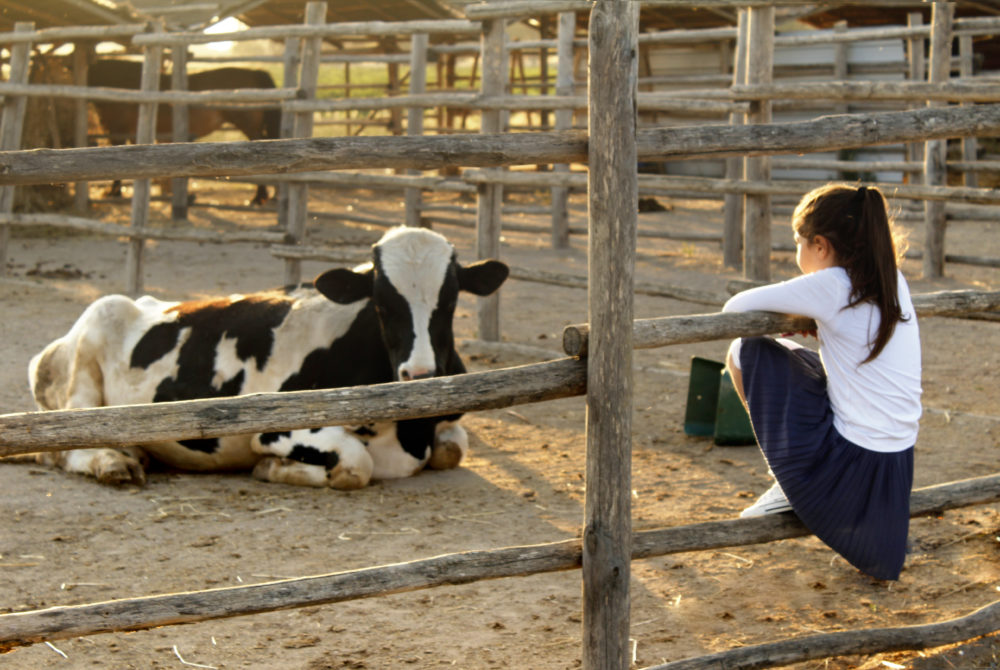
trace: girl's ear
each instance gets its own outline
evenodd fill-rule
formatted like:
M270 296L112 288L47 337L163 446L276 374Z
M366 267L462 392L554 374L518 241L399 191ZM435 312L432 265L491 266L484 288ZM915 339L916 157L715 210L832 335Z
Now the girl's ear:
M833 248L828 238L822 235L816 234L811 243L816 249L817 252L821 259L833 258Z

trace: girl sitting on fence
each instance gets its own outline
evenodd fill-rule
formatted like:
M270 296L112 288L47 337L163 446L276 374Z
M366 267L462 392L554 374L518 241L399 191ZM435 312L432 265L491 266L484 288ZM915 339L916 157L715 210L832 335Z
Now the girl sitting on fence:
M796 261L803 275L788 281L742 292L725 303L724 313L759 310L809 316L817 322L819 353L788 340L765 337L740 338L731 343L726 365L749 412L759 445L777 482L740 516L749 517L792 510L814 534L863 572L880 579L898 579L905 558L909 519L909 500L913 477L913 453L921 412L921 357L917 321L906 281L898 269L896 237L882 193L876 188L829 184L807 193L793 212L792 224L797 250Z

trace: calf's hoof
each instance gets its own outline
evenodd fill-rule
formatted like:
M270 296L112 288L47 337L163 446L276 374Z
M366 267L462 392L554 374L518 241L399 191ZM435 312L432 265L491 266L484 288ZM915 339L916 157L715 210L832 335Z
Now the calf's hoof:
M438 470L457 468L464 456L464 451L458 443L450 441L444 441L434 445L427 467Z
M327 473L327 481L326 485L332 488L340 490L352 490L364 488L369 483L370 477L370 470L366 473L354 468L345 468L337 467Z
M109 449L100 451L91 461L91 472L98 482L107 485L134 485L143 486L147 482L143 463L132 454Z

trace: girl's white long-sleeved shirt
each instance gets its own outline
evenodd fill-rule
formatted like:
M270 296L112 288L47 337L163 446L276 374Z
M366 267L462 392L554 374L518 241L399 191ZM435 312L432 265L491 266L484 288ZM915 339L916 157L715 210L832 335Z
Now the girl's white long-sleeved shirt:
M851 287L848 275L843 267L831 267L776 284L750 289L734 296L723 306L723 312L767 311L806 316L814 319L818 325L819 354L827 375L828 391L834 415L834 426L843 437L860 446L879 452L900 451L915 445L921 414L921 354L917 320L907 284L901 272L897 276L899 301L905 321L899 322L886 346L874 360L862 363L868 356L880 322L880 312L874 304L862 303L847 309Z

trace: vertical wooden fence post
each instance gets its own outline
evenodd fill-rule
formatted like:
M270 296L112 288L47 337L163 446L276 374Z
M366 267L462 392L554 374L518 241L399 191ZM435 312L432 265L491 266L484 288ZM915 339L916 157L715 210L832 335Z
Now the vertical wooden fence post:
M0 123L0 150L7 151L21 149L24 120L27 103L27 96L4 96L2 116ZM27 84L29 79L31 45L29 41L15 43L11 49L9 68L9 82L19 84ZM0 277L7 276L7 263L10 229L9 223L0 222ZM15 185L0 186L0 216L5 217L13 211L15 196ZM15 32L34 32L34 22L16 22Z
M959 35L960 74L961 78L970 78L974 76L974 62L973 39L971 35ZM978 142L975 136L963 137L961 141L962 153L962 161L967 162L975 162L977 158ZM978 173L974 170L964 170L963 180L965 187L978 188ZM968 106L976 103L963 103L963 106Z
M744 198L741 193L726 193L724 199L723 262L726 267L739 269L742 265ZM740 8L738 12L738 24L736 45L734 51L733 84L742 84L746 79L747 59L748 21L746 8ZM744 178L744 159L737 157L726 159L726 180L740 180ZM743 113L730 113L730 125L741 125L745 122Z
M924 49L926 41L923 37L914 37L907 39L907 80L913 82L921 82L925 80L926 64ZM923 161L923 144L918 142L906 143L906 161ZM917 28L923 25L923 15L918 12L908 13L907 19L908 27ZM911 173L907 172L904 175L904 181L909 181Z
M74 45L73 58L73 82L75 86L86 86L88 65L94 46L92 42L76 41ZM89 129L87 100L78 98L74 103L74 147L86 147L88 143L88 133ZM74 210L78 213L83 213L87 209L89 202L89 183L85 181L79 181L74 184Z
M638 3L627 0L598 0L591 11L589 35L590 55L589 82L589 292L590 351L588 361L586 491L583 536L583 669L588 670L624 670L630 667L629 637L631 530L631 483L632 369L632 340L638 193L636 137Z
M143 290L143 276L145 239L142 235L149 216L151 179L145 178L133 180L133 194L131 208L131 226L133 235L130 239L126 259L126 294L136 298ZM163 47L158 44L146 48L143 63L140 88L145 93L159 92L160 74L162 65ZM158 102L141 102L139 106L136 133L136 144L153 144L156 140L156 121ZM153 32L164 32L163 21L157 21L153 26Z
M573 40L575 35L576 17L575 12L563 12L558 15L557 42L557 67L556 96L569 96L573 94ZM551 242L554 249L569 248L568 198L570 189L565 186L557 186L551 188ZM568 130L572 128L573 109L560 109L555 111L555 130L560 131ZM553 167L554 172L569 172L570 166L566 164L558 164Z
M176 44L171 47L172 72L171 79L171 88L176 91L186 91L188 86L187 59L188 55L186 45ZM172 220L186 220L188 216L188 180L185 176L171 179L171 205ZM172 103L172 138L174 142L188 142L190 139L188 105L181 103Z
M478 186L477 221L477 253L479 259L497 258L500 252L501 214L503 195L503 186L497 183L488 183ZM485 21L482 39L482 93L484 98L493 98L503 95L507 80L505 49L505 19ZM499 295L495 294L478 299L478 338L488 341L498 341L500 337L499 308ZM502 131L502 114L500 110L492 109L481 112L481 133L497 133ZM500 169L491 169L492 173Z
M283 69L282 86L286 88L298 87L299 71L301 64L301 38L291 37L285 40L283 59ZM277 188L277 213L278 225L281 230L288 230L289 190L289 182L280 182ZM295 115L286 111L283 106L281 114L280 131L280 138L294 138L294 131Z
M304 238L307 218L308 198L308 185L303 182L292 182L288 189L288 208L286 232L286 244L300 244ZM311 37L303 40L302 47L301 72L298 83L306 99L312 99L316 97L320 61L321 37ZM313 136L313 111L295 113L292 136L300 138ZM327 6L326 2L310 2L306 5L305 20L306 25L323 25L326 20ZM284 285L298 285L301 281L301 259L285 259Z
M392 97L397 95L400 89L399 64L395 62L387 63L388 77L388 96ZM402 126L402 113L399 108L393 107L390 111L390 129L392 136L401 135L403 131ZM394 54L399 52L398 44L394 37L383 37L380 41L382 51L387 54Z
M936 0L932 6L930 53L928 83L944 83L950 77L953 3ZM925 240L923 254L923 275L927 278L938 278L943 276L944 270L946 219L944 201L926 200L924 204L925 228ZM925 143L924 156L924 184L932 186L942 186L947 183L946 160L947 140L932 140ZM929 101L927 106L939 106L945 103Z
M833 46L834 48L834 68L833 79L836 81L846 81L849 75L848 58L848 44L844 42L835 42ZM844 33L848 31L848 26L847 21L839 21L834 24L833 29L834 33ZM849 113L849 107L848 103L844 102L835 105L832 111L837 114L845 114ZM844 179L844 171L838 171L838 179ZM844 155L843 152L838 152L838 158Z
M744 278L769 282L771 276L770 265L771 241L771 214L770 197L766 195L747 195L745 199L744 243ZM753 6L748 11L748 55L747 84L770 84L772 80L774 39L774 6ZM751 182L766 182L770 180L770 159L766 156L746 158L746 179ZM751 102L751 111L748 115L748 123L771 123L771 101Z
M421 94L426 92L426 81L428 38L428 33L415 34L411 37L410 74L409 89L411 94ZM422 191L418 188L405 188L404 192L405 208L405 225L411 227L419 227L421 223L421 213ZM424 134L424 108L420 106L408 107L407 120L407 136L419 136ZM414 175L420 175L420 170L407 170L407 174Z

